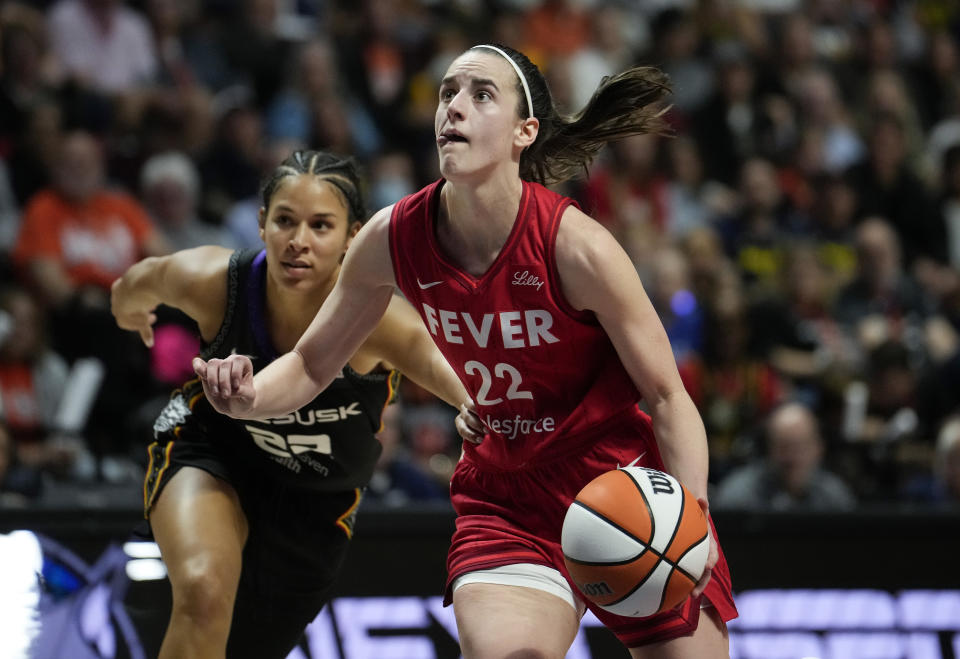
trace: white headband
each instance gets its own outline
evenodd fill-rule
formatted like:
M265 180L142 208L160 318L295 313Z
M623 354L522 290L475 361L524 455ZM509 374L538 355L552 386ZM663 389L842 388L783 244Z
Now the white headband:
M473 48L484 48L492 50L499 54L508 61L515 71L521 81L524 92L528 110L529 117L534 118L532 99L528 84L523 73L517 63L504 51L496 46L484 44L475 46Z

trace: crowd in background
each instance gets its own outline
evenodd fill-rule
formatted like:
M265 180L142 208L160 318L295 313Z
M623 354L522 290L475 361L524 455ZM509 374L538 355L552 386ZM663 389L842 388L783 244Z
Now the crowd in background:
M503 42L528 54L544 71L561 111L575 113L602 78L635 64L657 65L672 77L671 137L637 136L608 147L581 180L560 187L616 236L631 255L668 332L682 377L704 418L710 447L712 506L835 510L875 503L960 504L960 5L953 0L639 0L7 0L0 10L0 506L42 500L68 485L138 484L154 419L170 390L191 375L190 358L200 347L192 327L174 310L161 309L153 348L115 327L109 308L110 283L139 258L202 244L257 246L258 182L296 147L321 148L356 157L368 176L370 210L389 204L438 177L433 122L439 81L451 59L476 42ZM390 505L447 498L446 485L460 450L449 409L406 380L381 432L385 452L368 494Z

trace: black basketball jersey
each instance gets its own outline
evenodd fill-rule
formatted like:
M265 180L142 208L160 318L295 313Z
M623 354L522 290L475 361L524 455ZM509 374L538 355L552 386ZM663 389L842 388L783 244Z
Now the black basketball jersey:
M347 365L333 382L312 401L295 412L284 416L265 420L237 420L216 412L205 398L199 379L191 380L173 395L154 425L154 435L173 433L177 438L192 441L199 439L215 443L234 457L263 462L263 475L288 480L291 485L325 491L339 491L366 487L381 451L381 445L374 435L380 428L382 411L393 395L399 377L396 372L361 375ZM250 355L255 373L279 356L271 341L265 311L266 251L238 250L231 257L228 272L228 294L224 319L216 338L200 351L203 359L224 358L233 353Z

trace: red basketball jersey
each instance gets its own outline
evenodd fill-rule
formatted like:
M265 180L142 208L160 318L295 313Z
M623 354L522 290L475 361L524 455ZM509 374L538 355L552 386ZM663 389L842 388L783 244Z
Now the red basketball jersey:
M435 225L442 180L398 201L391 216L390 247L398 287L419 312L437 345L471 394L490 435L479 447L468 447L474 458L499 467L514 468L566 453L602 431L603 426L634 406L640 395L594 314L573 309L562 294L553 250L562 214L572 201L534 183L524 182L517 218L507 241L487 272L477 279L462 270L443 253L436 240Z

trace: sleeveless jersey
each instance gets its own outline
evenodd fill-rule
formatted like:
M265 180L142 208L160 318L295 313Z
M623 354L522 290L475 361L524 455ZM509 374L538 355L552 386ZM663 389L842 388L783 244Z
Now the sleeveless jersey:
M382 411L393 395L398 375L394 373L358 374L347 365L334 381L312 401L292 414L265 420L236 420L216 412L204 395L198 379L191 380L173 395L153 426L155 435L176 430L176 437L201 437L245 459L263 462L263 476L285 479L293 486L323 491L340 491L366 487L382 448L375 436L380 427ZM224 320L215 339L200 352L204 359L223 358L233 353L250 355L256 373L278 356L269 335L265 309L266 251L238 250L231 256L228 272L228 295Z
M447 258L437 243L435 228L442 179L395 204L390 227L390 248L397 285L421 315L436 344L465 385L489 431L487 439L478 446L464 444L470 458L500 468L518 468L570 452L604 430L604 426L635 407L640 395L594 314L573 309L562 293L553 250L562 214L572 201L534 183L524 182L518 214L509 237L491 267L479 278L469 275Z

